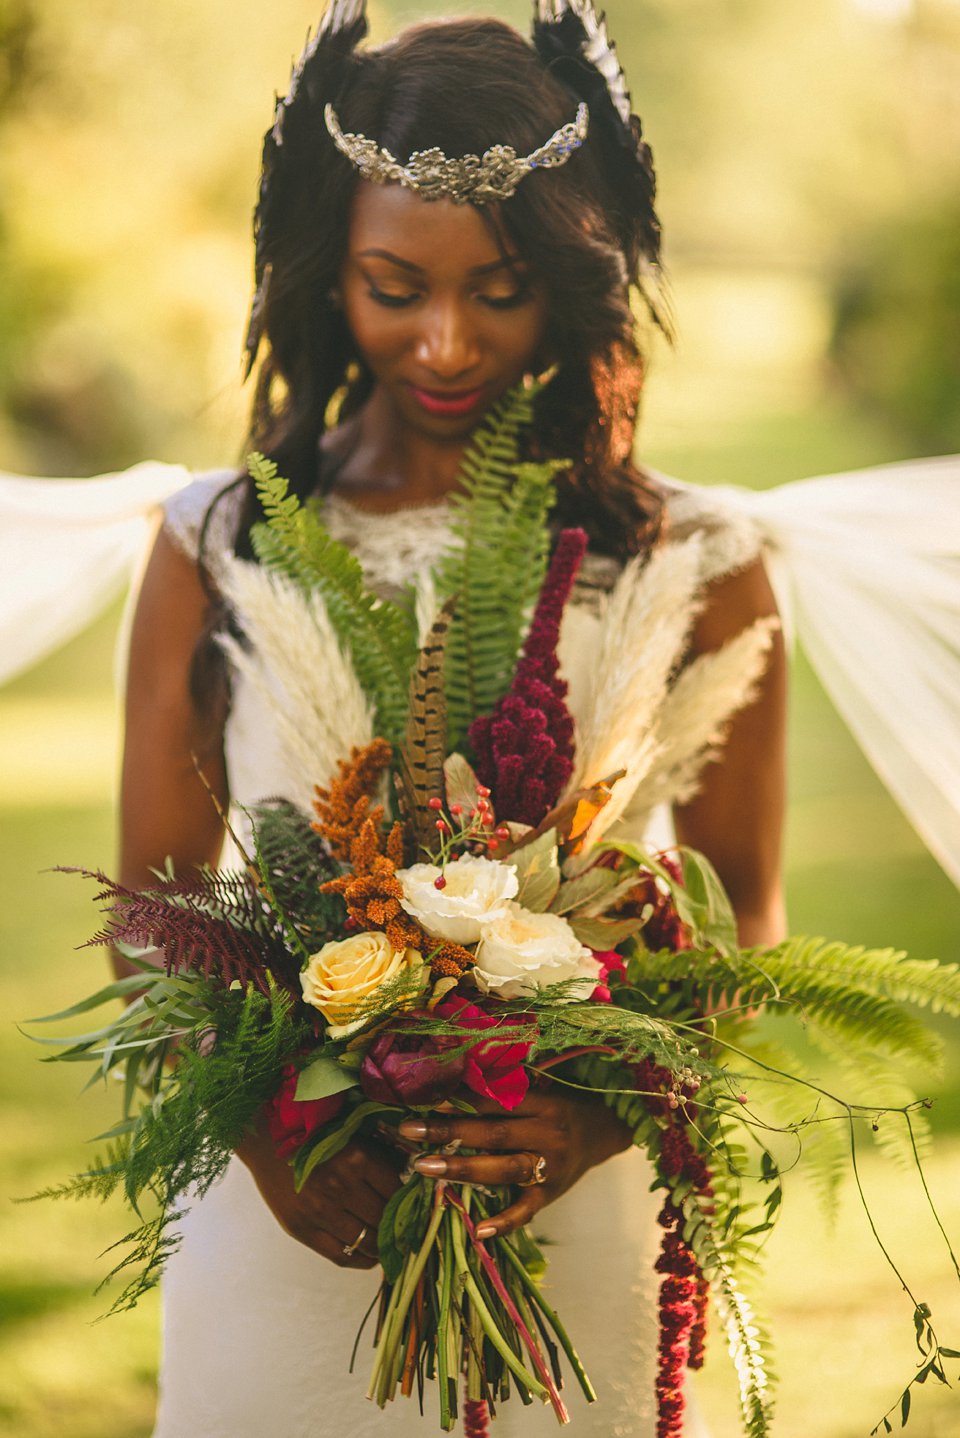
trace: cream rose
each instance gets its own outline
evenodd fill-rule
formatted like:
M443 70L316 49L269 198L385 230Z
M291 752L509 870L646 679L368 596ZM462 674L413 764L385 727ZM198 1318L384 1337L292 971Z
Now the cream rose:
M398 871L396 876L403 887L402 907L433 937L464 945L478 942L483 924L506 913L507 902L518 892L519 882L515 869L510 865L481 857L468 856L448 864L444 870L430 864L421 863ZM442 876L445 880L444 886L438 889L435 881Z
M584 981L569 990L571 1002L588 998L599 980L600 966L590 949L581 944L568 922L559 915L532 912L513 902L507 902L504 914L484 924L475 956L476 964L472 972L480 991L509 999L522 997L550 984L579 979Z
M423 966L422 955L415 949L395 950L383 932L363 932L340 941L329 942L310 958L300 977L304 1001L319 1010L328 1021L330 1036L339 1037L362 1025L365 1016L356 1017L356 1010L387 981L394 978L403 970Z

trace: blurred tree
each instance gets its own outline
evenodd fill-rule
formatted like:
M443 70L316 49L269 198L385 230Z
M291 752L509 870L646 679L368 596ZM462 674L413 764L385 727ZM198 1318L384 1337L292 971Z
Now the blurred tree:
M834 326L829 355L839 379L856 399L900 429L914 446L929 454L960 450L960 203L876 228L839 280L834 294Z

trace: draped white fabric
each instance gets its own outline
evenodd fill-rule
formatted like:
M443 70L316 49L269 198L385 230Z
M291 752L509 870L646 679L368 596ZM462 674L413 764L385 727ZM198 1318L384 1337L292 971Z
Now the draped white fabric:
M185 467L146 462L124 472L91 479L37 479L0 474L0 684L35 663L83 629L123 589L145 549L152 509L192 478Z
M960 886L960 456L894 464L857 472L808 479L759 492L724 487L697 492L697 501L747 518L759 527L785 625L799 640L824 687L887 788L949 876Z
M960 885L960 457L923 460L799 481L766 491L675 484L671 510L680 519L753 528L762 541L788 630L796 634L825 688L875 768L946 872ZM151 508L188 482L188 473L178 466L143 464L122 474L91 480L39 480L0 476L0 682L32 664L87 624L117 592L142 553Z

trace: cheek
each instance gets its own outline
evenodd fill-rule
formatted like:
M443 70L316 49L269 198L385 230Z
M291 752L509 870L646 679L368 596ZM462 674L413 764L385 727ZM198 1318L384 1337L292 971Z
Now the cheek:
M391 311L369 300L366 295L354 296L346 294L344 298L344 317L359 354L373 370L404 353L412 343L410 319L403 311Z

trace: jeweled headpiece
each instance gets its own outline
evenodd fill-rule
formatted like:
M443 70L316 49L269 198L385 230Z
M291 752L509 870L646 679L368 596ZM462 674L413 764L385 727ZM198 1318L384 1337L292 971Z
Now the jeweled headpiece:
M585 141L589 126L589 111L586 103L580 103L574 120L558 129L546 142L526 156L519 156L513 146L494 145L481 156L470 154L460 158L449 158L439 147L414 152L403 165L387 150L365 136L343 131L333 106L327 103L324 114L327 128L337 148L355 167L363 179L379 184L398 183L428 200L448 198L459 204L481 204L511 198L524 177L536 170L563 166Z

